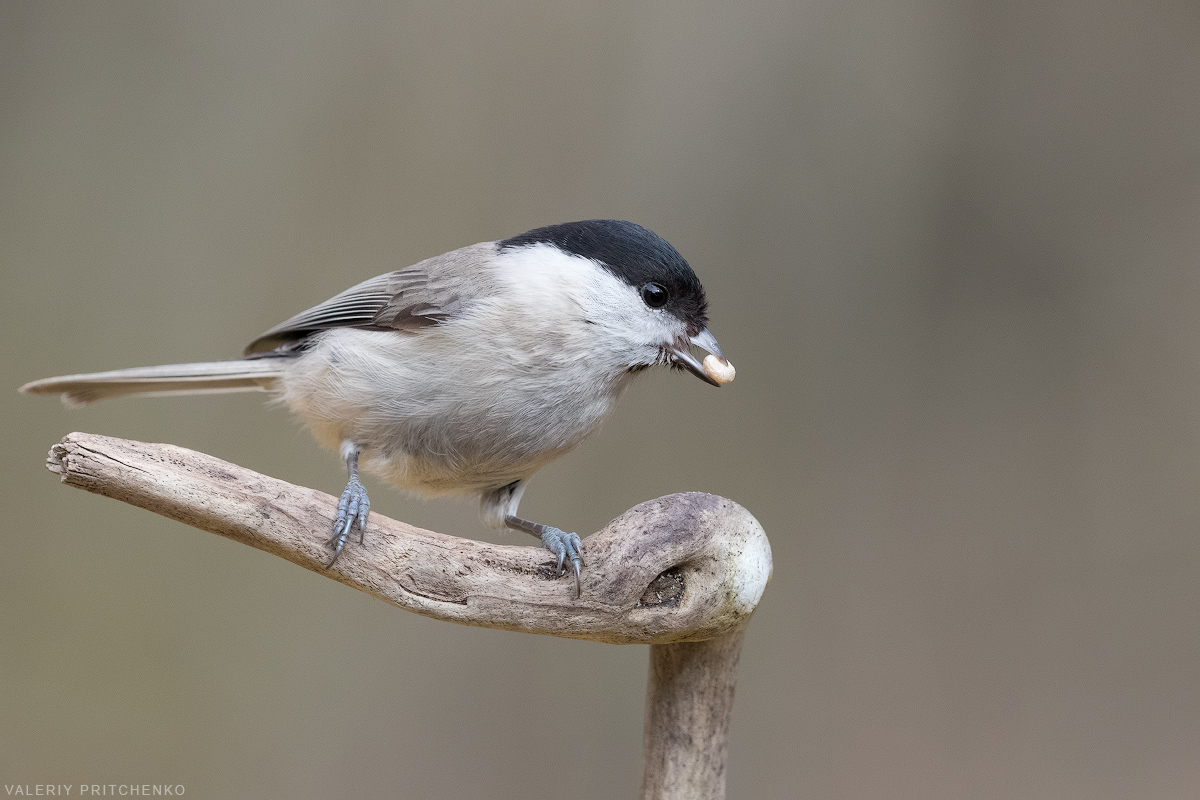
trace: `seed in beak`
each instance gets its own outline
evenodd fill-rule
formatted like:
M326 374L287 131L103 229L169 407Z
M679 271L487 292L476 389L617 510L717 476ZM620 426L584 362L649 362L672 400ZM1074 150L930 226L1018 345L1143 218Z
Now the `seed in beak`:
M735 368L728 360L709 353L704 359L702 363L705 374L717 384L726 384L733 381L736 373Z

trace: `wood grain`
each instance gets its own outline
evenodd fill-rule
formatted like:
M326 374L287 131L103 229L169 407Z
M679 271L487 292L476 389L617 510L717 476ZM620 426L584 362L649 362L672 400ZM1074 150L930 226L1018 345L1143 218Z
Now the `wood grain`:
M409 611L449 622L612 643L651 644L645 735L646 763L641 797L668 800L724 798L726 750L737 664L745 628L771 574L771 551L763 529L749 512L730 500L703 493L680 493L641 503L583 541L584 568L581 598L574 598L573 578L556 575L553 557L542 548L495 545L424 530L372 513L363 545L351 544L332 569L327 546L337 502L331 495L281 481L201 453L166 444L153 444L73 432L51 449L47 466L66 484L126 502L273 554Z

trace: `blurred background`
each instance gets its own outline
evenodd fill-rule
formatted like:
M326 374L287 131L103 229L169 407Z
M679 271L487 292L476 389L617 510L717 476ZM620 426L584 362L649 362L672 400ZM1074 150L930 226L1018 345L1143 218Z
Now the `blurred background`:
M612 798L637 796L647 650L464 628L412 616L265 554L58 483L42 466L48 447L72 429L182 445L335 494L344 484L343 466L260 394L109 401L74 412L14 390L35 377L232 356L265 328L363 279L471 243L583 217L630 218L661 233L689 259L709 290L714 331L739 372L720 392L688 376L661 372L640 380L602 432L535 479L521 508L532 518L588 533L640 501L683 489L721 493L752 510L772 538L775 572L745 641L728 771L731 798L1189 798L1200 796L1200 16L1195 2L645 2L0 3L0 256L3 339L0 602L0 780L5 784L174 783L199 798ZM472 502L412 500L369 480L375 511L439 531L520 544L523 537L483 530Z

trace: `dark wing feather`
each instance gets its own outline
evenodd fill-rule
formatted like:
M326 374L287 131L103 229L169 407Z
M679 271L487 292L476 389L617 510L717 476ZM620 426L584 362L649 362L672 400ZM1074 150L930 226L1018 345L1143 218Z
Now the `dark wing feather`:
M483 276L481 268L495 251L493 243L482 243L421 262L410 267L369 279L275 326L249 344L243 354L248 357L281 353L302 348L306 339L318 331L346 327L373 330L393 330L410 333L444 322L462 311L468 296Z

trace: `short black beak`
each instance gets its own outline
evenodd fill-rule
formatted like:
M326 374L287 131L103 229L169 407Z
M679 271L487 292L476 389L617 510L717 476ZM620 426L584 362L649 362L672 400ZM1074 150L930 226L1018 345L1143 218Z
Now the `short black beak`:
M724 356L719 345L711 332L706 328L688 339L681 337L665 349L673 363L683 367L699 378L714 386L720 386L729 380L721 381L717 380L702 363L693 356L690 350L690 346L694 345L703 349L715 356L719 364L725 367L730 367L728 360Z

